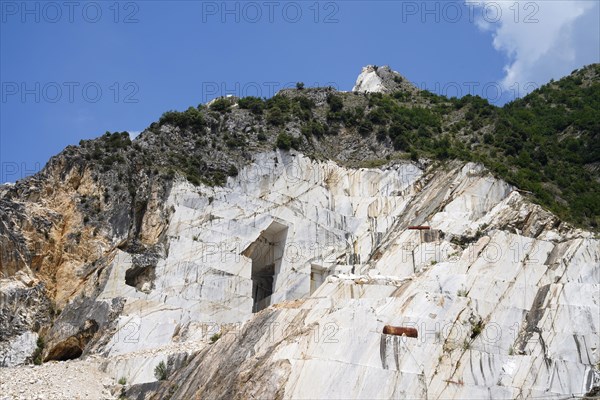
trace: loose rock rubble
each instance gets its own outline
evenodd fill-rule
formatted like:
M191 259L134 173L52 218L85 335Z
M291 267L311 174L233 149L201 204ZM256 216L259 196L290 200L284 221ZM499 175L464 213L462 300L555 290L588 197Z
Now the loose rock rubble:
M13 368L0 368L0 400L24 399L39 400L45 399L50 400L70 400L85 399L92 400L96 399L100 400L117 399L120 391L118 383L98 369L99 359L94 357L87 360L75 361L52 362L37 366L30 365Z

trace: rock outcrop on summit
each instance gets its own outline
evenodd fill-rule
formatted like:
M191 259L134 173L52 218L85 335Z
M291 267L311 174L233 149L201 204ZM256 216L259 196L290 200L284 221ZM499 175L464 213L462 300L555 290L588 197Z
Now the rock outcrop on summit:
M358 77L355 85L352 90L353 92L370 93L393 93L398 91L412 93L418 92L418 88L397 72L392 70L389 66L379 66L370 65L363 68L360 75Z

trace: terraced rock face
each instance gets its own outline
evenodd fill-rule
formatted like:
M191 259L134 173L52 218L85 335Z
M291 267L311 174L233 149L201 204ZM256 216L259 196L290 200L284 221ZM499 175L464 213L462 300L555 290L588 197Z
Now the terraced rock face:
M77 285L72 279L51 283L61 299L60 313L41 289L44 277L26 269L1 282L3 327L0 359L8 367L32 359L38 334L46 340L41 357L47 361L99 355L97 366L116 381L126 376L132 395L179 398L471 398L557 397L588 393L600 384L599 360L600 242L591 233L574 229L523 198L512 186L494 178L478 164L395 162L383 168L353 169L310 159L297 152L276 151L259 153L222 187L196 186L178 179L170 186L162 202L156 198L138 226L138 233L150 246L123 246L128 234L109 228L102 234L82 234L80 249L100 248L92 262L74 262ZM416 328L417 339L383 334L384 325ZM85 217L75 211L68 219L56 203L46 202L44 212L62 221ZM154 369L163 360L169 378L158 385ZM29 219L36 205L23 200L21 218ZM10 228L28 241L37 239L32 230ZM71 198L73 189L65 189L60 198ZM20 326L7 317L20 314ZM26 303L17 296L31 292Z
M166 383L156 398L169 394L176 398L385 398L560 398L566 395L587 393L600 384L598 365L599 326L600 242L590 234L562 226L555 217L528 203L510 186L489 176L477 164L455 165L411 175L410 186L391 191L375 190L380 195L370 199L372 192L364 191L360 206L343 207L348 222L361 216L361 208L371 208L377 225L370 220L363 235L355 232L356 244L335 255L330 277L309 297L288 295L299 300L278 304L255 315L241 328L223 327L224 335L216 344L202 351ZM304 179L285 208L293 206L307 213L310 202L322 188L317 184L306 192ZM382 334L384 325L415 327L420 334L416 339ZM349 201L348 193L334 193L328 208L341 211L338 207ZM280 207L273 207L269 214L298 226L303 223L292 219L293 212L279 213ZM353 248L360 261L345 270L339 256L351 254ZM437 235L409 229L409 225L428 225ZM356 177L369 177L370 182L378 182L363 171L354 171ZM391 223L380 224L385 215L392 217ZM326 226L318 226L318 231L327 232ZM301 276L290 281L303 281Z
M577 176L573 186L584 191L573 209L590 225L595 219L593 185L582 188L582 175L560 155L554 161L567 166L564 179L552 179L523 192L490 174L482 165L450 160L453 154L479 160L509 177L529 176L536 165L524 158L527 172L494 162L477 151L488 145L494 155L511 129L490 140L493 114L497 121L528 103L496 110L480 99L449 100L418 89L388 67L366 66L351 93L336 92L333 88L287 89L270 100L226 98L180 112L167 112L132 142L126 132L109 134L68 147L35 176L0 188L0 368L0 377L31 375L32 385L3 384L1 398L37 398L36 390L71 367L83 374L96 367L100 381L88 398L126 397L140 399L241 398L560 398L600 393L600 241L597 234L574 228L528 200L565 207L565 197L548 198L544 188ZM591 66L535 95L557 95L562 90L590 101L599 67ZM562 109L563 117L585 131L586 162L595 161L594 123L588 105L581 115ZM85 386L67 390L70 380L45 391L46 395L87 393ZM528 96L534 107L542 104Z

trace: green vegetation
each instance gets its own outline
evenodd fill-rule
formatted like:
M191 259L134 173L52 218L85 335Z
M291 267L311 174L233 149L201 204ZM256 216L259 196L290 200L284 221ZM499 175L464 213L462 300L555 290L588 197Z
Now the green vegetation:
M107 131L104 135L103 138L106 147L114 150L117 149L122 149L126 148L131 145L131 141L129 137L129 133L124 131L119 133L120 132L111 133Z
M313 136L320 137L329 132L327 126L315 120L312 120L309 122L300 129L303 135L308 137L312 135Z
M168 377L168 370L166 365L164 361L162 361L155 367L154 371L154 375L157 380L162 381L166 380Z
M344 105L341 97L337 95L331 94L327 96L327 102L330 108L330 111L335 113L336 112L341 111Z
M221 335L221 333L217 333L213 334L210 338L210 343L212 344L216 342L216 341L220 339Z
M480 320L471 324L471 331L470 338L473 339L480 335L484 328L483 322Z
M246 141L244 137L238 135L234 135L230 136L229 134L225 134L224 137L226 145L230 148L243 147L246 145Z
M36 348L32 356L33 360L34 365L41 365L43 362L42 354L45 347L45 342L43 337L39 336L36 342Z
M280 133L277 138L276 144L279 149L287 150L291 150L290 149L292 145L293 137L285 133Z
M299 143L298 139L294 138L293 136L283 132L279 134L277 138L276 143L277 148L288 151L292 148L297 149L299 148Z
M222 113L227 113L231 111L232 101L230 98L221 97L213 101L210 106L210 110Z
M228 176L233 177L239 176L238 175L238 170L236 166L232 164L232 165L229 166L228 172Z
M89 161L93 161L101 167L103 172L106 172L112 169L115 164L123 164L127 161L124 155L126 151L130 150L132 143L127 132L116 132L112 133L107 131L105 134L96 140L84 140L80 141L79 146L89 149L84 158Z
M263 99L256 97L252 96L240 99L238 104L241 109L248 109L253 113L257 115L261 115L265 107L265 103Z
M497 149L495 156L491 156L483 162L509 182L524 190L530 191L538 202L563 218L581 225L588 225L597 229L600 224L600 184L585 165L600 162L600 119L597 114L600 109L600 81L596 80L593 84L583 87L581 77L571 76L544 86L524 98L507 105L498 112L494 135L487 138L490 147ZM600 67L596 66L596 75L600 74Z
M594 65L584 70L596 76L585 86L581 76L569 76L557 82L549 83L525 97L508 104L502 108L492 106L485 100L475 96L466 96L460 99L447 99L437 96L436 105L431 108L441 119L451 103L454 111L464 113L464 120L453 123L442 122L443 134L415 143L414 137L403 138L401 129L395 129L391 136L397 149L403 149L410 145L420 153L440 159L453 158L481 162L498 176L521 189L532 193L532 199L562 218L576 224L598 229L600 222L600 183L586 166L600 161L600 120L597 116L597 111L600 107L600 66ZM420 126L426 126L429 132L437 127L433 124L424 125L422 120Z
M266 101L265 106L268 111L266 120L267 124L279 127L284 125L294 119L298 119L302 121L308 121L312 116L312 110L315 106L313 101L308 98L303 96L299 96L291 98L284 95L279 94L267 100Z
M267 116L267 123L278 127L282 126L286 123L287 119L286 120L285 113L278 107L274 107L269 110L269 112Z
M121 385L126 385L127 381L126 377L122 377L118 380L118 384Z
M205 121L201 111L198 108L190 107L184 112L170 111L165 112L160 118L159 123L161 125L167 124L179 127L183 129L189 128L197 130L202 129L205 125Z

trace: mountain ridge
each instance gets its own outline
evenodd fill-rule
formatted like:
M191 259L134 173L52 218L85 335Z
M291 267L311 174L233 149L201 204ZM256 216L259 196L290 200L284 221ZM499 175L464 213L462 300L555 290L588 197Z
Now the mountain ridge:
M587 119L584 86L592 92L598 88L588 67L591 81L559 82L527 99L514 120L477 98L448 100L426 92L342 93L329 88L289 88L271 99L225 98L181 112L167 112L132 142L127 132L113 133L72 146L50 160L39 174L0 189L0 364L0 382L5 393L41 390L35 382L64 373L64 368L83 368L104 384L92 395L103 398L205 398L292 397L411 398L533 397L558 398L595 392L600 386L600 366L597 354L600 248L597 234L577 227L533 202L533 195L496 176L480 160L494 149L508 158L516 145L525 150L546 127L565 128L560 117L522 126L522 118L545 114L547 102L563 101L567 118L582 116L571 129L579 129L576 146L588 152L586 140L593 138L595 118ZM416 327L418 338L401 338L386 334L386 325ZM572 154L549 153L546 165L552 165L552 158L579 168L590 159L561 159ZM51 382L66 397L79 397L77 383ZM508 124L490 144L484 141L493 124ZM271 325L287 328L273 337ZM503 140L515 132L522 140ZM358 385L329 385L347 380ZM561 90L578 94L559 98ZM35 381L23 389L23 379ZM45 364L31 369L23 364Z
M271 99L245 98L218 98L208 106L189 107L185 112L168 111L132 142L123 131L120 135L108 133L101 138L81 141L79 146L69 146L61 153L73 163L100 163L102 171L119 170L120 174L135 175L144 169L163 174L168 181L178 172L193 183L222 184L250 159L251 153L276 147L295 148L312 157L328 159L353 167L383 165L396 158L417 160L423 158L443 160L454 158L482 163L500 177L533 194L534 200L573 223L595 230L599 229L600 205L594 197L600 186L598 124L593 112L594 105L599 103L600 65L596 64L577 70L570 76L543 86L530 94L499 108L476 96L449 99L418 89L389 67L366 66L357 80L357 89L363 76L384 76L386 93L337 92L331 88L285 89ZM120 185L138 187L138 183L121 181ZM552 145L553 138L561 139L563 146ZM121 164L128 164L127 172L120 170ZM586 110L577 109L587 102ZM537 120L532 130L528 125ZM562 178L558 170L567 172Z

